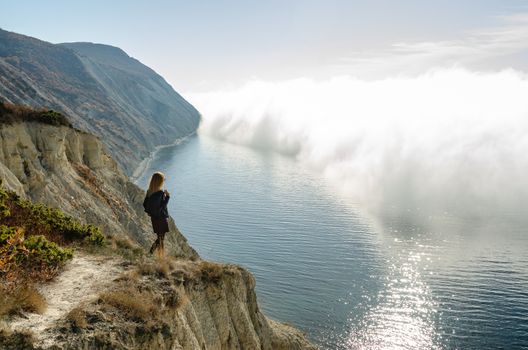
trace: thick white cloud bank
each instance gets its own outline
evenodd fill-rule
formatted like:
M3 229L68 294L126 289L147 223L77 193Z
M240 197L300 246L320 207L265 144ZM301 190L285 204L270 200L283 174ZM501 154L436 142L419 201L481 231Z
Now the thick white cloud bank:
M322 173L353 200L373 206L389 205L407 209L425 208L452 211L464 211L468 214L518 210L528 205L528 77L522 73L509 70L493 73L477 73L462 69L441 69L413 78L392 78L375 81L365 81L349 77L340 77L321 82L305 79L299 79L276 83L255 81L233 90L196 94L188 96L204 116L200 132L232 143L274 151L294 157L297 161Z

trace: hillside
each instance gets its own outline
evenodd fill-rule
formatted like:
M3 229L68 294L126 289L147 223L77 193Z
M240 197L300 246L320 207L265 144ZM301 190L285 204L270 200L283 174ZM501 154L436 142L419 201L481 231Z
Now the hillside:
M108 148L111 155L124 168L126 175L131 175L140 162L157 146L172 143L176 139L195 132L201 118L195 108L186 101L160 76L152 70L129 56L120 49L105 45L85 43L53 44L23 35L5 31L0 29L0 100L11 103L53 109L67 114L75 127L97 135Z

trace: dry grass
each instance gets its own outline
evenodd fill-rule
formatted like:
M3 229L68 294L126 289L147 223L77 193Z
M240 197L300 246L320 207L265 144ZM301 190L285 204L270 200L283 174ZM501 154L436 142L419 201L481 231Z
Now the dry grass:
M168 278L170 273L174 268L174 266L171 260L166 258L162 258L164 259L157 259L154 264L156 273L161 277Z
M116 279L116 282L137 284L139 281L140 275L138 271L134 269L126 272Z
M153 262L147 259L143 259L137 263L136 268L137 272L142 276L150 275L154 275L156 271L155 267Z
M173 288L170 294L167 296L165 305L169 308L173 310L177 310L188 302L188 299L186 295L179 290L180 289Z
M218 283L221 279L225 272L225 265L210 262L206 261L202 261L198 263L199 271L198 269L199 277L202 281L207 282Z
M155 264L155 270L158 276L166 278L168 278L170 272L170 268L169 264L165 261L161 261Z
M144 276L154 276L162 278L172 279L177 284L181 284L191 280L206 282L219 283L223 277L233 275L239 272L240 267L232 264L224 264L206 261L201 261L195 262L187 260L181 260L169 257L157 258L155 260L146 258L137 263L136 268L139 275Z
M111 244L113 249L126 249L131 250L138 247L137 246L137 245L132 242L128 237L117 237L113 236L111 240Z
M133 242L127 237L118 237L114 236L110 238L110 247L114 253L115 253L130 261L137 261L141 258L144 257L145 253L144 249L137 244Z
M6 329L0 329L0 342L2 350L13 350L30 349L34 349L34 334L30 331L18 331L14 332Z
M168 278L170 274L175 268L175 262L169 257L161 257L154 260L148 259L144 259L138 262L137 266L137 270L139 274L143 276L150 275L154 275L158 277L164 278Z
M100 295L99 303L110 313L116 312L124 316L126 319L151 325L155 323L159 316L167 312L173 312L177 310L188 301L185 291L179 282L171 279L177 266L177 261L169 257L160 259L154 259L145 257L136 263L136 268L128 271L115 281L118 283L115 289L104 293ZM162 279L169 280L163 282Z
M83 329L87 327L88 326L88 322L86 317L86 313L82 307L78 306L71 310L66 317L66 318L74 329Z
M122 318L126 320L141 323L147 327L156 326L164 316L173 314L182 308L189 300L186 291L187 284L192 282L219 284L226 275L236 273L238 267L230 265L219 264L205 261L193 262L186 260L180 260L169 257L153 259L149 256L145 256L135 262L136 268L128 271L116 280L115 289L101 294L98 303L100 309L115 323Z
M124 285L120 288L116 290L104 293L100 297L103 303L114 307L124 314L129 319L142 322L147 321L153 317L157 312L156 304L152 293L144 291L142 292L138 291L135 287L129 284L130 285Z
M0 295L0 317L19 313L22 311L33 312L41 314L46 310L47 304L43 296L32 286L22 286L24 287L19 287L7 293L3 292Z

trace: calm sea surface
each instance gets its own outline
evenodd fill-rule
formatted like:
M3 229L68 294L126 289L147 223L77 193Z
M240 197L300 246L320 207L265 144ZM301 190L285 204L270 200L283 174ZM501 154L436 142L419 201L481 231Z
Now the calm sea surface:
M203 258L221 262L233 262L245 266L255 275L260 306L269 317L292 324L306 332L312 340L324 349L528 349L528 233L525 225L517 223L519 214L501 214L485 220L461 219L452 214L430 216L386 210L382 218L367 216L349 200L342 197L320 177L285 157L265 153L200 136L188 139L180 145L159 150L139 184L145 187L151 172L159 169L168 175L167 187L172 193L169 209L180 229Z

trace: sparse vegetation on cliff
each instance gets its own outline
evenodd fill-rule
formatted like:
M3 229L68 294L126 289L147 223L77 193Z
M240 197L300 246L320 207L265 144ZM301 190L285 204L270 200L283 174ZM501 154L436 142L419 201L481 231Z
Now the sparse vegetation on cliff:
M14 265L18 268L33 270L38 265L41 270L53 270L61 265L73 256L72 250L60 248L57 244L51 242L41 235L25 237L23 229L0 225L0 250L1 256L0 265L5 271L10 269L10 264ZM41 276L43 271L38 271ZM48 273L52 274L54 272L50 271Z
M98 348L139 349L153 348L166 349L177 347L184 349L213 348L238 349L314 349L302 333L290 327L266 319L259 310L254 292L255 279L240 266L165 257L154 258L145 256L138 259L107 289L100 293L98 299L73 310L54 328L61 333L61 342L67 342L71 348L96 348L91 344L97 344Z
M43 109L34 109L29 107L0 102L0 124L12 124L18 122L37 122L57 126L65 126L72 127L72 125L66 116L56 111Z
M89 224L82 224L77 220L58 209L49 207L42 204L36 204L28 200L23 199L14 192L6 191L0 188L0 223L9 227L16 227L23 228L27 236L33 236L42 235L47 239L58 244L65 245L80 241L86 243L102 246L105 242L105 237L99 227ZM2 183L0 180L0 187Z
M100 246L105 244L105 237L97 226L83 224L58 209L52 208L23 199L14 192L7 191L2 188L2 180L0 180L0 317L21 311L42 312L46 305L45 301L34 287L36 283L49 280L58 274L66 262L73 257L73 250L67 246L75 244L94 246Z
M107 292L101 295L101 301L107 308L112 307L116 309L116 311L124 315L128 320L139 322L146 322L155 319L155 316L159 313L160 306L156 304L152 293L147 291L139 291L134 285L126 284L121 286L116 290Z
M19 286L0 297L1 302L0 305L0 316L18 313L22 311L41 313L46 309L47 304L45 298L34 288L36 287L29 285L31 286Z

